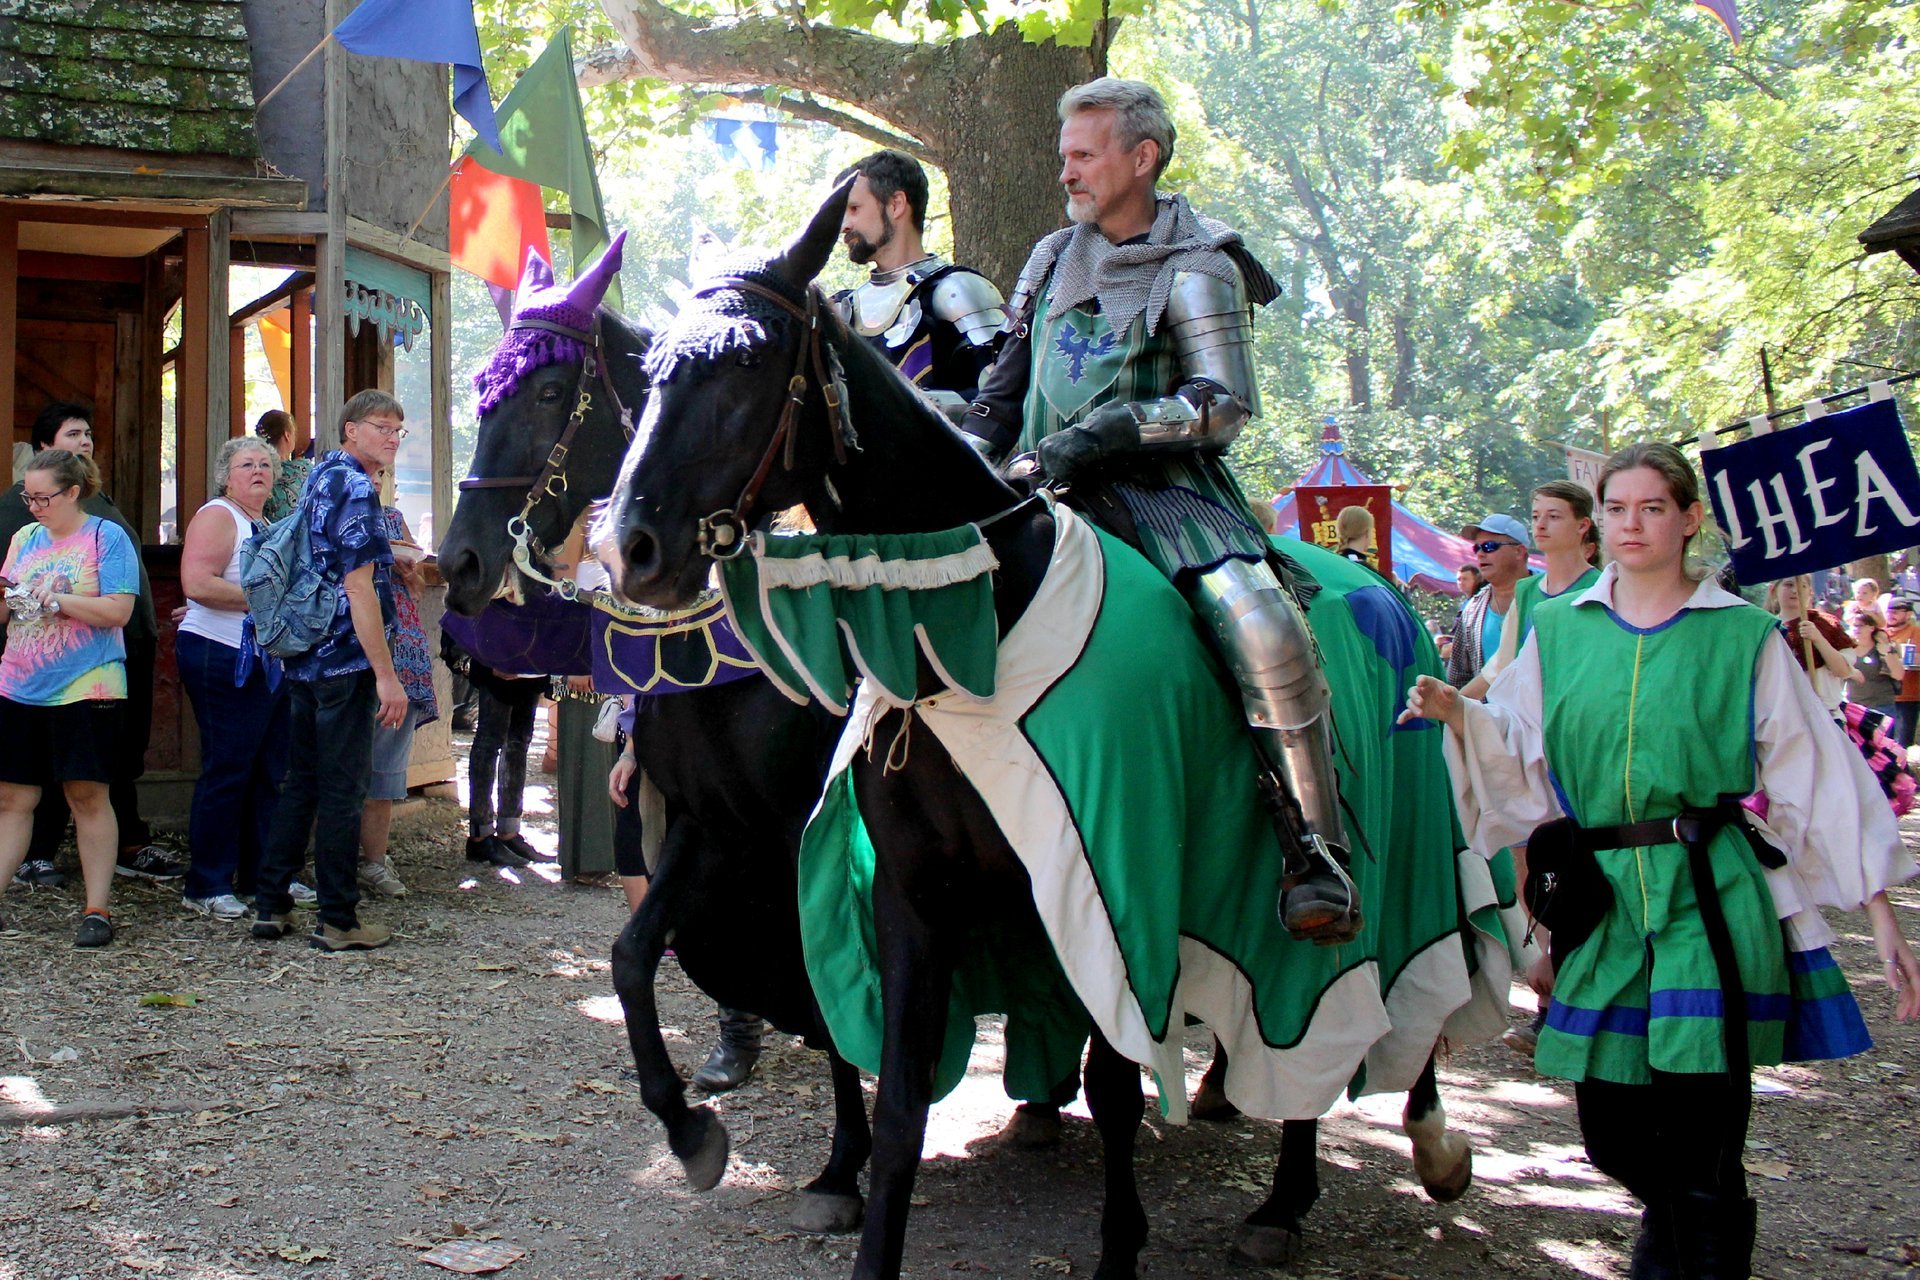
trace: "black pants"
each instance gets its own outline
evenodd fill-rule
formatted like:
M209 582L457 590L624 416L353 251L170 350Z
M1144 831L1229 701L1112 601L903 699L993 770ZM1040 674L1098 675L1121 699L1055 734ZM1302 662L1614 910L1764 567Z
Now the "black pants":
M1732 1201L1746 1197L1746 1176L1742 1160L1751 1107L1750 1080L1721 1074L1673 1074L1655 1071L1651 1085L1626 1085L1588 1079L1574 1086L1584 1145L1594 1166L1617 1181L1645 1205L1673 1205L1691 1193Z
M152 832L140 816L136 782L143 775L151 731L157 641L151 637L125 640L128 695L122 707L122 734L109 783L109 798L118 826L118 850L137 849L151 842ZM70 811L63 793L57 788L46 788L35 811L28 859L51 861L70 824Z
M313 859L320 921L348 931L356 927L359 893L356 877L361 818L369 786L378 700L371 670L310 682L289 680L288 767L258 871L256 906L261 915L284 915L293 909L288 887L304 863L309 831L314 832Z
M478 701L476 729L469 757L469 826L472 839L493 835L507 836L520 833L529 748L535 732L537 702L548 685L544 679L475 684Z
M1896 721L1896 737L1902 747L1910 747L1914 745L1916 734L1916 726L1920 724L1920 702L1907 701L1895 703Z

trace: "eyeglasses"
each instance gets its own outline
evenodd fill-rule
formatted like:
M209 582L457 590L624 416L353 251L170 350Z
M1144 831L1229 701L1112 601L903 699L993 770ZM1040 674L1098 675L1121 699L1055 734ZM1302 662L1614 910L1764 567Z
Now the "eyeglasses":
M53 493L42 495L23 492L22 496L25 504L30 510L43 510L55 499L66 493L66 488Z
M372 420L350 420L371 428L383 435L398 441L405 439L409 433L408 428L399 424L390 425Z
M1488 540L1473 544L1473 549L1482 554L1492 554L1505 547L1517 547L1523 545L1515 541Z

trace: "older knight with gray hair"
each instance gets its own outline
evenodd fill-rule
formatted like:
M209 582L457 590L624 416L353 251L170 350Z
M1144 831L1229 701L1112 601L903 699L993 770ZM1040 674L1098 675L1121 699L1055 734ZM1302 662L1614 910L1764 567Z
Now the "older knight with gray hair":
M1330 695L1301 609L1271 564L1271 547L1222 455L1258 405L1249 305L1271 302L1278 288L1233 230L1155 188L1172 157L1176 133L1162 96L1148 84L1106 76L1071 89L1059 100L1061 175L1070 226L1046 237L1034 248L1009 305L1008 342L965 423L991 456L1032 449L1050 479L1074 483L1091 514L1132 539L1195 607L1235 673L1262 764L1262 795L1273 813L1288 862L1279 915L1294 936L1324 941L1348 940L1359 930L1358 901L1346 871L1347 845L1330 750Z

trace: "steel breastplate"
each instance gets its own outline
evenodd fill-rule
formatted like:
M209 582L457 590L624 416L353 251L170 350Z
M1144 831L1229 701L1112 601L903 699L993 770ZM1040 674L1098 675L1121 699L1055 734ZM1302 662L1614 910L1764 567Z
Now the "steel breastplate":
M850 293L850 325L861 336L880 339L888 349L897 349L909 341L922 324L923 308L917 292L922 283L945 264L937 255L930 256L889 273L877 273Z

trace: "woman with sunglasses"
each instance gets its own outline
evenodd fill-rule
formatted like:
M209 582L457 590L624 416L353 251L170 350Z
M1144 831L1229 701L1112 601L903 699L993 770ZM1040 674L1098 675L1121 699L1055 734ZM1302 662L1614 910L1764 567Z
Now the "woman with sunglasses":
M7 885L29 849L34 811L46 789L62 790L72 813L86 893L86 910L75 938L76 947L106 946L114 936L109 901L119 834L107 789L128 688L123 633L139 592L139 558L130 538L114 523L81 510L81 501L99 487L99 475L91 460L61 448L35 454L25 473L22 497L36 521L15 532L0 567L6 593L0 601L0 622L7 626L7 646L0 660L0 740L13 746L0 754L0 886Z
M1638 1279L1747 1280L1757 1223L1743 1165L1754 1066L1852 1055L1870 1047L1864 1021L1827 946L1835 937L1817 908L1866 909L1899 1020L1920 1016L1920 966L1902 936L1884 890L1916 871L1876 781L1827 719L1772 617L1719 588L1686 554L1704 519L1698 479L1683 454L1667 444L1641 444L1613 455L1597 482L1609 565L1592 588L1536 609L1532 634L1482 704L1424 676L1410 692L1408 716L1439 720L1461 820L1476 851L1528 841L1533 905L1554 918L1557 976L1548 1021L1535 1054L1536 1071L1572 1080L1585 1146L1594 1166L1622 1183L1645 1207L1629 1275ZM1739 799L1764 788L1771 802L1767 821L1751 825ZM1550 860L1556 868L1550 895L1543 878Z

